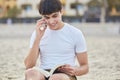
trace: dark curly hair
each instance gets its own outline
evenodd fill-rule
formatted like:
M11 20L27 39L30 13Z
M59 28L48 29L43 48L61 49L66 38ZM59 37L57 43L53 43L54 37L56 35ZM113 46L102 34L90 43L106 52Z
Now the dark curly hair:
M41 0L38 7L39 11L40 14L43 15L48 15L55 12L61 11L62 7L62 5L60 1L61 0Z

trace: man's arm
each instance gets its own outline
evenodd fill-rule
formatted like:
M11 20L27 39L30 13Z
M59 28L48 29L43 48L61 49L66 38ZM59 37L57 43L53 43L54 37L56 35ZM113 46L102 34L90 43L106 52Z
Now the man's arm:
M89 69L88 62L87 52L83 52L81 53L76 53L76 54L78 60L78 64L79 62L80 67L76 67L75 74L77 76L78 76L88 73Z
M46 26L42 31L40 28L43 23L45 23L45 20L43 19L41 19L37 21L36 30L36 36L35 34L36 37L34 41L33 45L29 52L28 56L26 57L24 61L26 68L26 69L31 68L36 65L37 59L39 55L39 44L42 37L43 36L46 29Z
M89 71L88 62L87 56L87 52L82 52L84 53L76 53L77 58L80 65L81 66L77 66L73 67L75 66L69 66L71 65L67 64L59 68L58 70L72 76L76 75L74 76L80 76L87 73Z
M36 62L39 55L39 39L36 39L34 42L32 49L31 47L30 50L27 57L26 57L24 61L26 69L32 68L32 67L36 65Z

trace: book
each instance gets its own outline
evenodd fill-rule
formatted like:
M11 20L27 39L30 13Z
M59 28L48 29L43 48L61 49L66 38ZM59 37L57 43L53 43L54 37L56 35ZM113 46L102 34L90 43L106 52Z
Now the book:
M60 65L58 65L53 68L49 71L47 71L43 69L40 68L39 71L46 77L48 77L52 75L56 70L62 66L66 65L64 64Z

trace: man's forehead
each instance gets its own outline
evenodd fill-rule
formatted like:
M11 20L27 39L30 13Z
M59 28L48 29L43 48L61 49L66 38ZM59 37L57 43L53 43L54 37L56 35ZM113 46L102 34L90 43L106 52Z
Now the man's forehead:
M41 15L44 17L49 17L59 13L60 12L56 12L52 13L48 15Z

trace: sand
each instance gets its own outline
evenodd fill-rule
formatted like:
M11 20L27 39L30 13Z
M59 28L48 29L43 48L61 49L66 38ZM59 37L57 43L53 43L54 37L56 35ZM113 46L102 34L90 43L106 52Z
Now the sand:
M87 36L87 34L86 33L86 38L88 49L88 57L90 70L88 74L78 77L78 80L120 80L120 36L116 35L118 36L113 35L115 36L96 36L98 35L91 36ZM2 26L4 25L0 26L0 80L24 80L24 75L25 67L23 62L26 55L27 55L29 48L29 38L32 31L34 27L30 27L29 29L25 28L25 27L21 29L20 27L4 27ZM26 31L27 30L29 31ZM11 33L13 34L10 34Z

